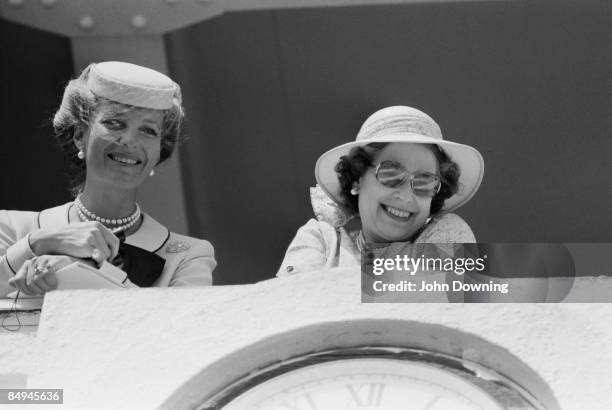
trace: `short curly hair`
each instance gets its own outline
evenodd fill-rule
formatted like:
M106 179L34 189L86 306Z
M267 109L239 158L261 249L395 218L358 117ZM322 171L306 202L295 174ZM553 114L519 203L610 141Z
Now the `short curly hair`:
M351 150L348 155L341 157L335 168L340 184L340 191L344 201L344 206L353 213L358 214L358 196L351 194L351 190L356 182L358 182L370 166L372 168L374 159L377 153L384 149L389 143L372 143L365 146L356 147ZM441 187L439 191L432 199L430 210L430 215L435 215L441 211L445 200L451 197L458 191L459 179L461 172L458 164L452 161L448 154L437 145L433 144L422 144L432 151L438 162L439 168L439 174L441 181Z
M71 80L65 90L61 104L53 119L53 126L56 140L61 149L68 157L75 172L71 184L71 191L76 196L82 189L86 176L86 167L85 162L77 158L78 150L73 141L75 133L78 129L82 130L89 127L101 102L106 101L119 106L123 109L133 110L150 110L146 108L142 108L115 102L95 95L87 86L86 76L82 74L78 78ZM178 144L181 137L181 126L185 115L179 92L179 98L175 98L172 107L163 111L161 134L160 158L158 164L163 162L169 158Z

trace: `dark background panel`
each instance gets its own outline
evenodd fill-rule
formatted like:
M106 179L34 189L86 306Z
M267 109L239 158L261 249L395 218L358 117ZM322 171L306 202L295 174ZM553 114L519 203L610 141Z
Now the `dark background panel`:
M2 142L0 150L0 209L44 209L70 200L68 189L69 170L66 158L54 142L51 119L61 100L64 87L73 74L71 48L69 39L12 23L0 18L0 122L2 126Z
M308 187L314 185L313 168L317 157L329 148L353 139L366 116L386 105L405 104L423 109L439 121L446 138L475 146L483 153L486 163L485 179L477 196L458 212L469 222L481 242L609 241L612 221L608 214L612 197L611 160L612 86L611 82L612 4L604 1L558 2L503 2L445 3L231 13L166 36L171 73L183 87L189 119L188 130L191 139L182 151L191 233L212 240L218 255L217 283L253 282L273 275L295 230L313 214L308 202Z
M294 150L287 109L287 98L274 15L271 11L233 14L191 27L167 37L170 73L183 87L185 108L188 114L188 140L182 150L182 164L191 233L210 240L215 247L219 265L215 273L216 283L231 283L253 281L274 271L291 236L289 230L281 228L287 224L295 227L308 211L295 170L294 160L301 155Z

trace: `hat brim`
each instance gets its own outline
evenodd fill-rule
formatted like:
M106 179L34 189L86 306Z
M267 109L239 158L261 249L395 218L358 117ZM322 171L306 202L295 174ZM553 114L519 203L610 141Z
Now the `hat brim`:
M320 156L315 166L315 177L317 182L330 198L343 207L344 201L340 190L340 186L335 168L341 157L349 154L350 150L359 146L365 146L372 143L397 143L420 144L436 144L447 153L451 159L459 165L461 173L459 180L458 192L451 197L446 199L440 212L450 212L462 206L472 198L480 186L484 172L484 161L482 155L473 147L466 145L444 140L411 133L399 133L377 138L375 137L360 141L353 141L331 149Z

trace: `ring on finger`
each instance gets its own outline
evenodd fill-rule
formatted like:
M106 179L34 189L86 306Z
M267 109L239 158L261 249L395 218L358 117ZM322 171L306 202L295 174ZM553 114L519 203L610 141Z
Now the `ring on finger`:
M50 267L47 265L39 266L41 265L34 267L34 272L36 276L41 276L48 273L50 271Z
M46 274L53 272L56 270L53 267L47 264L46 264L42 266L37 266L34 268L34 272L37 277Z
M101 259L102 255L100 251L97 248L92 251L91 259L98 261Z

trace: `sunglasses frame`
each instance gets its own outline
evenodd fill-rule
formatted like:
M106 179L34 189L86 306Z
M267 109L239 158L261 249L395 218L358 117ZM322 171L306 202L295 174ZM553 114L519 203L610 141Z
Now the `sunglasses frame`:
M405 167L400 163L396 161L386 160L374 165L375 165L375 177L378 182L382 185L386 187L391 189L395 189L400 187L406 183L406 181L410 181L410 186L414 194L418 196L429 197L433 198L439 193L442 185L442 182L440 176L436 174L432 174L427 172L423 172L415 175L416 174L409 173ZM379 172L381 165L386 162L389 162L399 164L405 171L404 175L410 177L406 177L396 186L390 186L382 182L379 178ZM416 175L423 175L424 174L433 176L437 179L438 185L436 191L431 195L418 195L419 190L415 189L413 183Z

